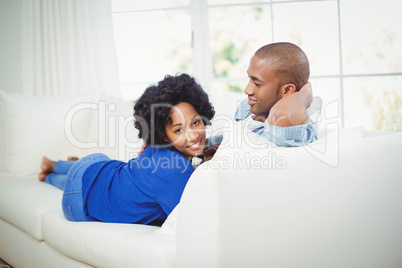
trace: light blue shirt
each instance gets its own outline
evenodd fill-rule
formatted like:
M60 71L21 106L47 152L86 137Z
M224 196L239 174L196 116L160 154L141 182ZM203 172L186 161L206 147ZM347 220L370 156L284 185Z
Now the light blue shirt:
M305 124L287 127L281 127L268 124L268 121L263 122L253 121L253 123L248 125L249 129L255 133L259 135L264 137L278 146L285 147L298 147L303 146L317 140L318 132L316 123L309 118L309 121ZM250 105L248 104L248 100L246 97L241 103L238 107L235 113L234 120L236 121L240 121L244 120L252 114L250 110Z

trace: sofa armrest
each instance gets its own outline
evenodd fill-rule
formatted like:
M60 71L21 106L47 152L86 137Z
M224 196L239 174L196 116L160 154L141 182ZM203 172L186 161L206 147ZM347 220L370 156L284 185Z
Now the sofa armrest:
M365 138L338 152L340 162L336 167L330 166L309 155L307 151L296 155L286 154L286 169L259 169L248 167L232 167L228 169L210 166L196 171L183 194L177 233L178 267L398 267L402 265L400 254L402 248L402 197L400 193L402 168L399 162L402 156L402 133Z
M1 175L5 170L5 154L6 150L5 145L5 126L3 116L3 109L1 101L0 103L0 177L1 179Z
M218 170L206 162L197 168L188 182L181 198L180 205L179 216L177 226L177 263L178 267L208 267L210 268L219 267L220 246L219 231L220 226L219 221L219 181L217 178Z

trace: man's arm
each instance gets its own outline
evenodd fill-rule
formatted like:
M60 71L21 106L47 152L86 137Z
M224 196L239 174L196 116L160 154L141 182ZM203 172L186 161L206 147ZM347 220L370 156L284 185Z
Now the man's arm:
M279 100L271 109L267 120L268 124L283 127L299 125L306 124L309 119L307 109L311 104L313 99L311 85L309 81L307 84L302 87L299 91L288 95Z

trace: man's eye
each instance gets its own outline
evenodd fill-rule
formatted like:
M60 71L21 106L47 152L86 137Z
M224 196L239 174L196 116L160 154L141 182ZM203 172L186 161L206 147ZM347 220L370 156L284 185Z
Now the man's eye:
M261 85L262 84L255 83L254 82L255 86L260 87Z

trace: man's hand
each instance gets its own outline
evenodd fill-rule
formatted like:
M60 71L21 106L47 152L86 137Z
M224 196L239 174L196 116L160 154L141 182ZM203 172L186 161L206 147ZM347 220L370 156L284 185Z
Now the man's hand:
M307 105L306 110L311 104L313 100L312 87L310 82L307 82L299 91L299 93L305 94L305 96L307 97L308 107ZM295 93L297 93L296 91Z
M304 124L308 122L308 118L307 109L311 104L313 99L312 92L311 84L312 83L308 82L297 92L285 96L276 103L271 109L267 120L270 125L282 126L284 127L288 126L292 126Z

